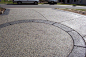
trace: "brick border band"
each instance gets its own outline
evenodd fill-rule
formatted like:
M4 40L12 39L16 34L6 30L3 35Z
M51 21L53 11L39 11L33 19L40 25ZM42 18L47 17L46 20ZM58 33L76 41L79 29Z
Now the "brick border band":
M63 30L69 34L73 40L73 45L74 43L73 48L68 56L69 57L85 57L86 51L85 52L86 48L85 42L82 36L77 32L71 28L68 27L64 25L57 22L55 22L47 20L39 20L33 19L31 20L21 20L9 22L5 23L0 25L0 29L4 27L16 24L23 23L34 22L39 23L43 23L52 25L57 27Z

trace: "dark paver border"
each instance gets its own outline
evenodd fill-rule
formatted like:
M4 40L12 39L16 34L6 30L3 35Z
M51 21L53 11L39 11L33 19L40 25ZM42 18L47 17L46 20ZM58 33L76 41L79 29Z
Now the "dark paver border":
M0 29L4 27L16 24L23 23L33 22L38 23L43 23L52 25L57 27L63 30L69 34L73 40L73 48L70 53L67 57L85 57L86 51L85 53L86 47L85 42L82 36L77 32L71 28L66 26L66 25L61 24L57 22L50 21L46 20L33 19L31 20L21 20L9 22L5 23L0 25Z

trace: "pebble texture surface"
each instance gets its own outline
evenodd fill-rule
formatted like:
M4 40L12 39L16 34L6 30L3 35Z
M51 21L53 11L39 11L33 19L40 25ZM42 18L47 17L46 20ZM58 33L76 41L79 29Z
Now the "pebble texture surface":
M42 56L47 57L57 57L55 56L63 57L67 57L68 55L71 51L73 47L73 41L70 35L65 32L57 27L51 25L40 23L41 24L37 23L23 23L19 24L16 24L5 27L0 29L0 55L3 57L8 57L6 56L11 57L13 56L18 57L23 57L27 56L34 57L44 57Z

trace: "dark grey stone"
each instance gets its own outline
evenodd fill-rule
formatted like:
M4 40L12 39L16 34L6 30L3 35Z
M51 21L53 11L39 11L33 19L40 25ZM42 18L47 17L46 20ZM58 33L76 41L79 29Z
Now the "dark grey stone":
M72 37L74 41L74 45L81 46L85 47L85 43L81 36L76 32L74 31L70 31L72 32L68 32Z
M18 23L24 23L33 22L33 20L19 20L14 22Z
M65 31L72 31L74 30L64 25L57 23L56 23L54 24L53 25L58 27L64 30Z
M12 21L14 22L9 22L10 25L19 24L19 21Z
M72 52L73 53L69 53L71 54L67 57L85 57L86 52L85 54L86 48L78 47L74 46L74 48Z
M84 38L86 44L86 36L82 37Z
M34 18L33 22L44 23L44 20L35 20Z
M32 20L23 20L25 23L32 22L34 21Z
M44 23L48 24L52 24L56 22L54 22L46 20L33 20L33 22Z
M50 21L45 21L44 23L48 24L52 24L56 22Z
M3 23L5 24L1 24L0 27L1 28L11 25L8 23Z
M9 22L10 25L19 24L20 23L24 23L33 22L33 20L19 20L17 21Z
M6 23L0 25L0 29L1 28L11 25L22 23L34 22L43 23L49 24L53 24L55 22L44 20L38 20L32 19L34 20L22 20L14 21Z

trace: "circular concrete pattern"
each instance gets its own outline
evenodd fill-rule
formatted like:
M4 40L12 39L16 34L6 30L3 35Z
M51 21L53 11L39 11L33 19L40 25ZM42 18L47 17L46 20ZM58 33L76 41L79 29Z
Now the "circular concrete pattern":
M38 23L30 22L28 23L21 23L8 26L4 27L0 29L0 53L1 57L67 57L73 48L73 41L70 35L64 31L60 29L59 28L52 25L42 23Z

